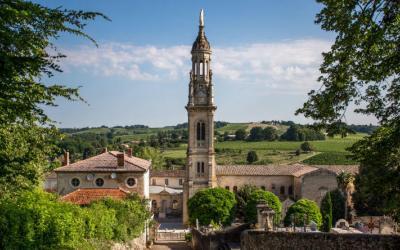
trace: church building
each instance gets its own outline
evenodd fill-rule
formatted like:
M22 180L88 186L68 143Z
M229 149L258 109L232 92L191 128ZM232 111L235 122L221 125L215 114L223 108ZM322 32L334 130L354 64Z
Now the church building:
M188 223L188 213L187 202L199 189L221 187L236 192L242 185L253 185L274 193L282 200L288 199L295 200L302 198L307 198L320 203L326 192L336 189L337 185L336 176L342 171L354 173L358 172L358 166L309 166L300 164L286 165L223 165L217 166L215 159L214 140L214 115L217 108L214 99L211 57L212 53L210 44L205 34L204 13L201 9L198 35L192 46L191 53L192 68L190 74L188 101L186 108L188 115L188 128L189 136L187 152L187 161L185 181L183 187L183 222Z

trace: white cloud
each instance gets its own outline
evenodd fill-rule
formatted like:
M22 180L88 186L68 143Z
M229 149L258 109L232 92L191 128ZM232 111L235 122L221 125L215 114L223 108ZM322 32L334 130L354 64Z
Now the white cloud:
M329 49L330 42L322 40L309 39L305 40L297 40L269 43L262 43L231 47L219 47L213 48L213 55L212 68L216 79L234 83L255 84L266 87L269 91L274 90L280 92L302 93L318 86L316 79L319 73L318 69L322 60L321 53ZM75 49L68 49L63 51L67 56L64 67L71 69L78 68L98 74L108 76L121 76L132 80L161 81L179 80L187 78L190 67L190 46L175 46L167 47L145 46L137 46L129 44L109 43L96 48L90 47L83 47Z

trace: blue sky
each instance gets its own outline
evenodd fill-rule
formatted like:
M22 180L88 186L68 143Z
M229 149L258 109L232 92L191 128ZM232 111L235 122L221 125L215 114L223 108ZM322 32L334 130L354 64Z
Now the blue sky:
M79 127L86 126L144 124L152 126L164 126L185 122L187 118L184 107L187 101L188 78L190 67L190 47L197 34L198 28L198 16L201 8L205 9L205 31L213 49L212 66L214 75L215 97L218 108L215 119L233 122L240 122L270 120L293 120L304 123L309 121L300 116L295 116L294 112L306 99L308 91L321 85L316 82L322 51L328 50L334 38L334 34L324 32L314 22L315 15L321 7L312 0L246 1L197 1L179 0L115 1L71 1L37 1L51 7L62 6L66 8L99 11L111 18L111 22L99 19L88 24L86 32L98 42L98 48L85 39L64 35L55 43L68 57L61 62L64 73L56 75L51 81L74 87L81 86L80 94L88 103L58 101L59 107L46 109L50 117L58 122L60 127ZM350 113L346 120L351 123L368 123L372 120Z

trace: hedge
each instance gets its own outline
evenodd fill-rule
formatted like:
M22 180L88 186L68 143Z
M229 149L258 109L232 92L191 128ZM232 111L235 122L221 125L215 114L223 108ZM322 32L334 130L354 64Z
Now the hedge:
M141 200L137 197L131 197L123 201L109 200L102 200L85 207L58 201L58 196L39 190L21 192L12 197L4 197L0 199L0 249L97 249L101 245L106 245L113 241L126 241L134 238L140 235L144 228L145 222L149 217L149 213L146 207L145 201Z

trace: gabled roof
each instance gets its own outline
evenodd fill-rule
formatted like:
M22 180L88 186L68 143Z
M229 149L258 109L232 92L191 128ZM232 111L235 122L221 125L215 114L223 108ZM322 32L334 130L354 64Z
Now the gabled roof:
M151 162L140 158L134 157L129 157L126 153L124 156L124 166L118 166L117 155L122 153L117 151L111 151L109 152L105 152L95 156L73 163L72 164L55 169L56 172L144 172L148 170L151 166Z
M339 174L342 172L350 173L351 174L358 174L359 170L359 165L315 165L315 167L329 170L329 171L333 172L338 175Z
M69 202L80 205L86 205L91 203L91 202L105 198L122 199L126 197L129 193L129 192L119 188L90 188L86 189L78 189L62 197L61 200L64 201Z
M178 177L182 178L185 177L185 170L153 170L153 168L150 172L150 176L153 177Z
M164 186L158 186L153 185L149 186L149 193L152 194L158 194L164 192L171 194L179 194L183 192L183 190L181 189L176 189Z
M219 176L293 176L298 177L303 175L306 173L311 172L316 170L318 168L299 164L294 164L292 165L218 165L216 169L216 174Z

